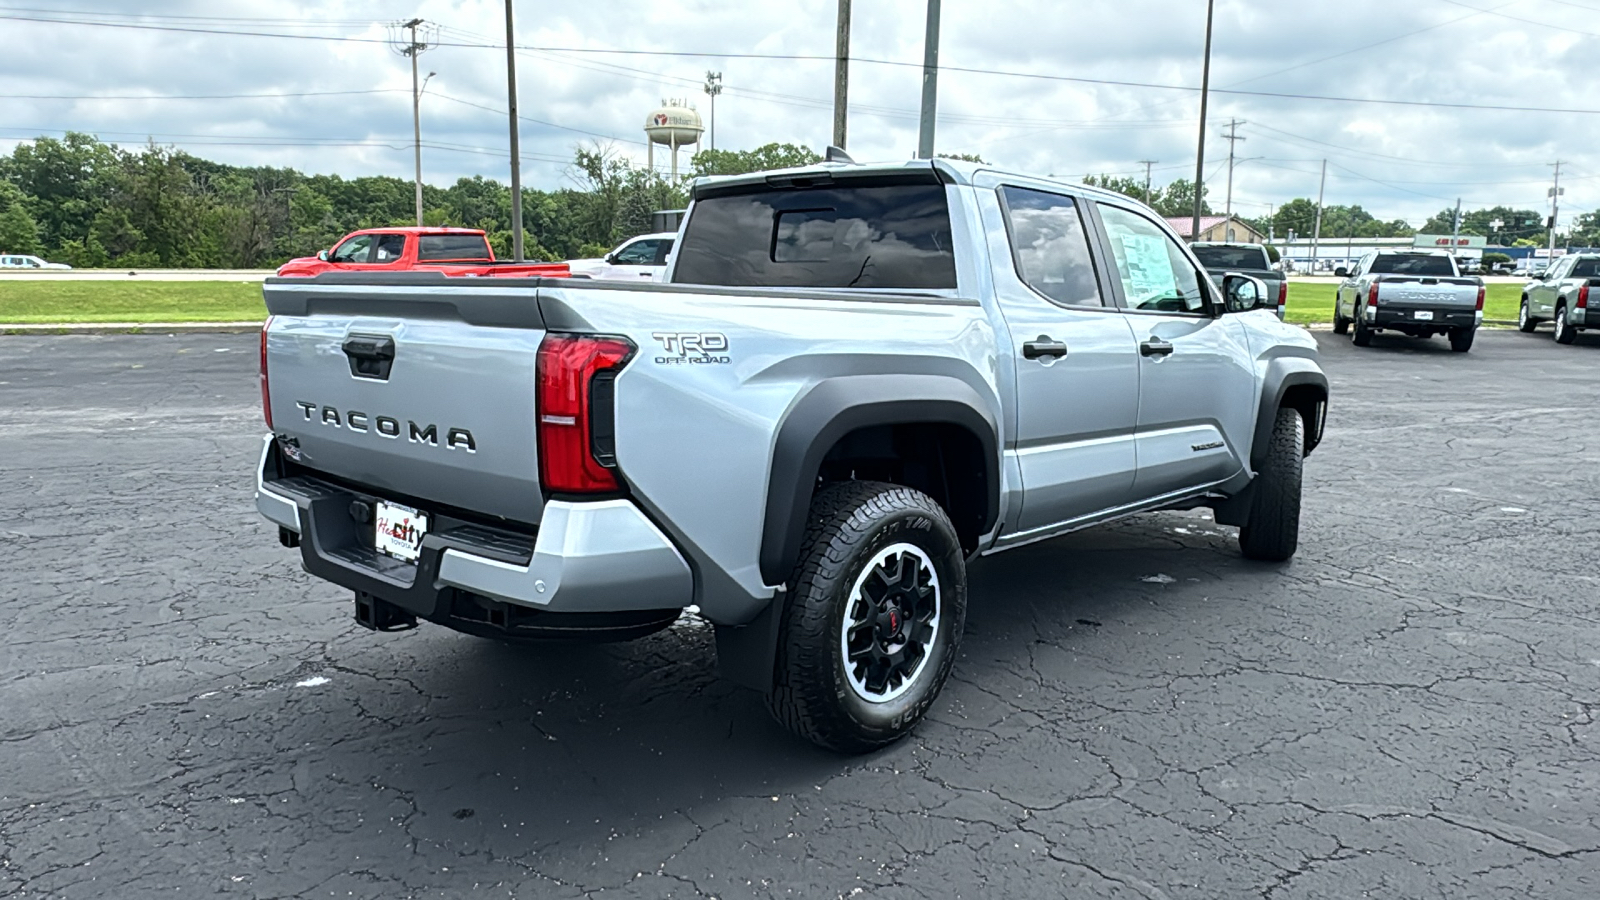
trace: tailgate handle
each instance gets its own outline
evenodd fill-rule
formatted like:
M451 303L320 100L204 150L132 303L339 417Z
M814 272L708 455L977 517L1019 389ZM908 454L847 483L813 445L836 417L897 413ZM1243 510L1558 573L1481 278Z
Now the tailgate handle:
M395 342L391 335L373 335L351 334L343 344L342 348L348 359L352 376L383 380L388 380L395 355Z

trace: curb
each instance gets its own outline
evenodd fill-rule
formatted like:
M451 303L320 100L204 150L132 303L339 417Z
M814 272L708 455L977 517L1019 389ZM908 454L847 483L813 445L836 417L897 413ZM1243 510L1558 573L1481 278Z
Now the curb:
M113 334L172 334L209 333L232 334L260 331L262 321L235 322L145 323L28 324L14 324L0 323L0 335L59 335L82 334L100 335Z

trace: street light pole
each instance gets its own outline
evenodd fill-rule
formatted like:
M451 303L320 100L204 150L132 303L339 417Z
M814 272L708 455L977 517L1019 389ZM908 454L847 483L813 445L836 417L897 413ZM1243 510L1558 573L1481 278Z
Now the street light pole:
M1198 139L1194 205L1190 241L1200 240L1200 221L1203 207L1204 185L1204 159L1209 83L1214 13L1214 0L1207 0L1207 13Z
M716 148L715 137L715 105L717 96L722 92L722 73L707 71L704 92L710 96L710 148L713 152Z
M509 114L510 177L513 254L514 261L519 263L525 260L525 251L520 174L520 147L513 11L513 0L506 0L506 38Z
M934 152L937 87L940 14L940 0L928 0L922 92L918 150L918 159L933 159Z

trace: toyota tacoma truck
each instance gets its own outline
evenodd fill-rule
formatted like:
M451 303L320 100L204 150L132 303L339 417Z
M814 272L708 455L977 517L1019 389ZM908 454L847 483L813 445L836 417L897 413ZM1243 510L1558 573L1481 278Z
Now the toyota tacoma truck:
M1554 339L1563 345L1573 343L1579 331L1600 327L1600 254L1573 254L1561 258L1544 275L1533 280L1523 289L1519 312L1519 329L1525 333L1532 333L1542 321L1551 321L1554 325ZM1596 295L1591 307L1591 292Z
M352 272L437 271L457 276L502 277L561 277L570 274L565 263L520 263L496 259L485 232L477 229L441 227L395 227L360 230L350 233L332 249L321 251L314 257L295 258L279 267L276 274L281 277L314 277L326 272Z
M633 638L667 627L689 609L714 625L719 669L763 692L775 717L795 733L836 751L862 752L904 736L933 704L956 658L968 601L970 560L1145 511L1211 508L1250 559L1285 561L1297 550L1303 459L1322 438L1328 391L1311 335L1279 321L1261 281L1232 275L1221 289L1156 213L1120 195L952 160L863 165L837 160L801 169L698 180L665 282L448 278L438 273L333 273L310 279L268 279L259 378L268 429L258 469L257 506L310 573L352 590L357 622L383 632L427 622L494 639Z
M1361 258L1353 272L1340 267L1334 273L1343 280L1337 289L1333 329L1336 334L1351 333L1355 346L1368 347L1375 332L1389 330L1423 338L1445 333L1454 352L1469 352L1482 319L1486 288L1481 278L1461 275L1454 257L1443 251L1374 251Z
M1276 311L1280 319L1285 319L1288 294L1288 280L1285 274L1274 269L1266 247L1260 244L1216 242L1192 242L1190 246L1195 255L1210 274L1212 280L1220 289L1227 274L1245 274L1261 280L1267 287L1268 294L1276 299Z

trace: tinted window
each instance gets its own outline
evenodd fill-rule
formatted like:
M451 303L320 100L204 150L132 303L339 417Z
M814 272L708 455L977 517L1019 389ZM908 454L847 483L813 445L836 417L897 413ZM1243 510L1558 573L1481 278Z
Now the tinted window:
M1134 213L1102 204L1100 210L1129 309L1198 314L1205 311L1206 289L1193 266L1174 241L1152 221Z
M1573 269L1569 277L1584 278L1591 278L1600 277L1600 258L1584 258L1576 261L1573 265Z
M1267 255L1261 247L1193 246L1191 248L1202 264L1209 269L1224 270L1249 269L1257 270L1270 269L1270 264Z
M1103 306L1080 212L1071 197L1006 186L1002 191L1014 261L1019 277L1036 291L1057 303L1080 306Z
M674 239L664 239L659 242L658 252L654 265L665 266L674 244Z
M678 283L730 286L837 287L913 289L954 289L956 280L947 203L942 184L901 184L769 191L713 197L698 201L681 237L673 280Z
M405 238L404 234L379 234L374 256L372 261L379 264L387 264L397 262L403 254Z
M1454 276L1456 272L1449 257L1415 254L1379 254L1375 259L1370 272L1374 274L1396 274L1449 277Z
M657 254L657 240L640 240L628 245L614 256L614 264L623 265L654 265Z
M487 260L489 257L486 237L479 235L442 234L420 236L418 260Z

